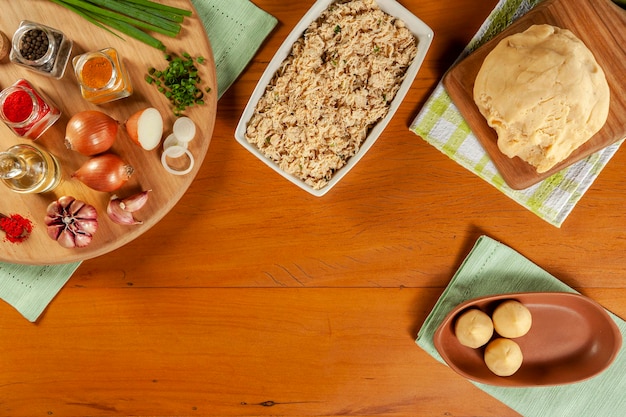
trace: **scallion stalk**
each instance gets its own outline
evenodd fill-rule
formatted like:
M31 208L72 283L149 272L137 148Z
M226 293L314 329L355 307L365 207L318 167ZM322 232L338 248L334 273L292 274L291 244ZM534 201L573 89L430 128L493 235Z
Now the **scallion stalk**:
M80 0L62 0L63 2L92 13L96 15L106 17L130 24L136 27L163 34L174 38L179 32L175 33L147 22L142 21L129 16L100 7L93 4L88 1Z
M112 31L100 22L94 18L90 15L84 12L83 10L64 3L63 0L49 0L55 3L66 8L84 18L84 19L97 26L119 37L116 33Z
M121 20L139 27L138 21L144 22L144 23L153 27L152 29L150 27L146 27L146 29L165 34L174 34L175 37L180 31L180 25L168 19L165 19L160 16L146 12L132 3L126 3L125 1L115 0L87 0L88 2L100 7L120 14L134 20L127 20L124 18ZM154 28L158 28L163 30L163 32L153 29ZM107 15L107 13L97 13Z
M173 7L158 3L148 0L125 0L126 2L138 4L147 7L158 10L166 11L173 14L190 17L192 15L192 11L190 10Z
M157 49L164 50L166 49L164 44L159 40L147 33L125 22L112 19L104 16L100 16L102 23L127 35L132 37L137 40L144 43Z
M156 32L171 37L177 36L180 32L184 17L192 15L192 11L165 5L149 0L49 0L79 15L91 23L112 33L119 37L111 28L158 49L165 50L164 44L146 32Z

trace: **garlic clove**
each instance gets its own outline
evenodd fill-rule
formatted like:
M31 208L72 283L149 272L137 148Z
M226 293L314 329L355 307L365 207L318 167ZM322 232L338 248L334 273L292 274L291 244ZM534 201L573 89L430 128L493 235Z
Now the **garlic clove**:
M91 243L92 237L93 236L89 234L77 233L74 237L74 239L76 247L84 247Z
M96 232L98 227L98 225L96 221L92 220L76 220L75 225L77 229L76 233L80 233L82 231L83 233L92 234Z
M121 225L132 225L141 224L144 222L136 220L131 212L123 209L121 205L121 200L114 195L109 201L107 208L107 213L110 219L114 222Z
M62 229L61 233L60 233L56 239L57 241L62 247L67 248L73 248L77 246L76 243L76 236L73 232L68 229Z
M150 189L133 195L129 197L125 198L120 201L120 207L124 210L129 212L133 212L137 211L143 207L146 203L148 199L148 194L151 190Z

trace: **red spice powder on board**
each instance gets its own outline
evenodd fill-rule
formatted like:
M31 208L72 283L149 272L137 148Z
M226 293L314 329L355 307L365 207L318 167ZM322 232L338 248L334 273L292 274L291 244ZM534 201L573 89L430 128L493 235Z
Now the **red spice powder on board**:
M24 121L32 114L33 106L31 96L25 91L21 90L17 90L6 97L3 106L3 112L9 121L13 123L19 123Z
M6 234L4 240L13 243L20 243L27 239L32 231L33 226L31 221L18 214L7 216L0 213L0 230L3 230Z

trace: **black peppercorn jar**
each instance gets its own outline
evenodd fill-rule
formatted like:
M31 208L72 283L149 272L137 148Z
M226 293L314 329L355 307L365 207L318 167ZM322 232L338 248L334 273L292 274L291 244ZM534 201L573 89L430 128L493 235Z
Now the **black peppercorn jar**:
M58 30L44 25L29 21L24 20L20 24L13 36L10 57L11 62L51 77L59 79L63 77L71 52L73 42Z

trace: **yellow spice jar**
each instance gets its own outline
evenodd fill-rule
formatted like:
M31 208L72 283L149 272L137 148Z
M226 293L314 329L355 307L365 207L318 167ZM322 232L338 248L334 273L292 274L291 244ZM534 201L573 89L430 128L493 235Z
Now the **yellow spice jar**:
M131 95L133 90L130 79L122 62L117 52L114 48L107 48L98 51L90 52L75 57L72 61L75 73L81 89L82 96L87 100L95 104L101 104L127 97Z

